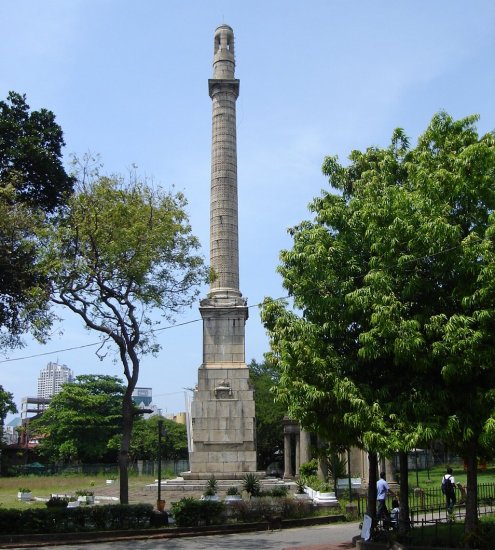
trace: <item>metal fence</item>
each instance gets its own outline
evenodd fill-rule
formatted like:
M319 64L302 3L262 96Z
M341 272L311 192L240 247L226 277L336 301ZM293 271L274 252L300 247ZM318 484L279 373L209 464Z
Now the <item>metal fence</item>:
M416 489L409 490L408 500L409 504L411 522L414 524L420 524L440 522L445 521L449 518L464 519L465 515L466 492L464 488L460 490L456 487L456 504L451 515L447 514L446 497L439 488ZM478 515L495 514L495 483L485 483L477 485L478 493ZM367 505L367 497L364 495L360 495L357 502L359 515L363 515L366 511ZM392 499L396 497L387 496L387 507L390 511L392 507Z
M113 478L117 477L119 472L118 465L114 463L108 464L64 464L55 463L40 465L34 470L30 465L24 466L19 466L16 473L23 475L91 475L95 476L104 475L109 478ZM145 461L143 460L130 464L128 470L130 475L147 475L156 476L158 473L158 461ZM161 463L161 471L164 476L173 475L177 476L182 472L189 470L189 464L187 460L168 461L163 460Z

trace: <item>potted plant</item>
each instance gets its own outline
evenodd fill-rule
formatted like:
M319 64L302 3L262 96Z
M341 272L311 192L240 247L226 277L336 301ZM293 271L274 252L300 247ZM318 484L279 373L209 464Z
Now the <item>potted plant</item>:
M297 490L294 496L296 499L301 500L308 500L310 499L310 495L306 493L305 489L306 489L305 479L301 478L296 479L295 483L296 483Z
M233 486L228 488L226 496L224 500L225 504L226 503L234 502L242 500L239 490L237 486Z
M203 495L203 499L206 500L212 500L216 501L220 499L219 498L216 493L217 493L218 482L217 481L214 475L212 475L209 479L204 493Z
M94 492L90 490L82 489L74 491L76 496L77 496L77 500L81 503L86 504L94 504Z
M243 489L249 494L250 498L259 496L261 490L261 486L260 481L256 475L252 473L247 473L243 479Z
M28 501L32 500L32 494L31 489L22 487L18 489L18 493L17 498L20 500L24 501Z

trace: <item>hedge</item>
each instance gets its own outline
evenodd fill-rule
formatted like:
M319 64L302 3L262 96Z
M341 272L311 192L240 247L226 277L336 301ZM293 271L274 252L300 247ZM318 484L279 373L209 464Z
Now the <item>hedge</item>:
M0 533L8 534L52 533L103 530L141 529L152 526L153 506L150 504L141 504L131 505L111 504L113 505L91 506L68 508L56 508L18 510L14 509L0 509Z

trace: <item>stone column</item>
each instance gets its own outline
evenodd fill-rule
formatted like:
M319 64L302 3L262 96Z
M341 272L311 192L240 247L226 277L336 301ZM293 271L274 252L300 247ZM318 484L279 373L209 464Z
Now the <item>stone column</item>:
M302 429L300 431L300 463L303 464L310 461L310 433Z
M296 462L295 467L295 475L297 476L299 475L300 461L300 433L295 435L295 458Z
M291 433L286 432L284 435L284 477L292 477L292 452L291 437Z
M200 311L203 321L203 361L198 373L198 383L191 405L191 433L190 472L181 474L188 479L207 479L213 474L219 479L241 479L247 472L256 472L256 449L254 392L249 377L249 369L245 362L245 324L248 317L247 303L239 289L238 213L236 127L236 102L239 92L239 81L235 77L234 34L231 26L221 25L216 29L214 37L213 76L207 83L212 103L212 127L210 205L210 264L213 275L207 297L200 301Z
M213 78L209 80L209 94L212 100L212 152L211 175L210 236L210 264L214 277L210 285L210 296L217 296L225 298L240 296L239 287L238 217L237 168L236 127L236 102L239 92L239 80L235 79L234 35L232 30L228 25L223 25L215 32L214 47Z

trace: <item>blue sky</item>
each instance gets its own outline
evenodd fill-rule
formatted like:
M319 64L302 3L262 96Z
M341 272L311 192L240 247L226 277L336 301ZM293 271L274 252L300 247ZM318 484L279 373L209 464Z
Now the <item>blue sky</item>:
M207 80L212 76L213 31L223 22L233 27L236 41L236 75L241 84L237 108L240 259L240 287L250 306L258 303L266 296L279 297L285 294L276 270L280 250L292 246L286 229L309 217L307 204L328 185L320 170L324 156L337 154L344 161L352 149L387 145L394 128L403 127L414 143L435 112L442 108L457 118L478 112L480 133L495 129L495 4L492 0L322 1L133 0L4 0L0 5L0 98L4 99L10 89L25 94L32 109L52 109L65 134L65 160L71 155L100 154L107 172L125 174L132 165L157 184L183 191L188 199L191 224L208 259L211 111ZM27 339L25 349L10 352L0 365L0 382L19 404L23 396L36 395L39 370L52 360L66 364L78 374L90 373L121 374L120 364L96 359L93 347L65 352L61 350L98 341L70 312L61 312L65 320L55 328L50 342L43 347ZM155 403L168 413L184 410L184 388L195 386L202 355L201 322L194 322L160 332L158 340L162 347L159 357L143 359L139 385L153 387ZM256 307L252 307L246 329L246 360L262 360L268 344ZM177 319L177 324L200 319L197 303Z

